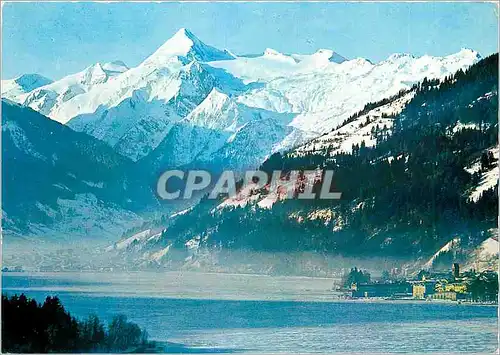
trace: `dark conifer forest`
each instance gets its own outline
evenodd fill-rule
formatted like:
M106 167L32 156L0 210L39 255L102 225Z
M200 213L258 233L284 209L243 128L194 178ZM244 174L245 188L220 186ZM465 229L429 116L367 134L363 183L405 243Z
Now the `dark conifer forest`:
M2 294L2 352L21 353L47 353L51 352L60 353L91 352L127 352L136 351L143 352L148 348L147 332L134 323L128 321L124 315L116 315L107 327L94 315L90 315L86 320L79 320L72 316L64 307L58 297L47 297L42 305L22 294L19 296L15 295L10 297Z

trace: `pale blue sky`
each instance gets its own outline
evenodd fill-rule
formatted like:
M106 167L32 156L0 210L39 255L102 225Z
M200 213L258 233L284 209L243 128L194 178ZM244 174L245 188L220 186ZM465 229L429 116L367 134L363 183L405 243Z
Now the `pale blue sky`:
M329 48L348 58L363 57L379 62L395 52L406 52L418 55L428 54L439 56L457 52L463 47L473 48L484 56L498 51L498 17L495 4L489 3L430 3L49 3L17 3L3 4L3 19L2 78L11 78L24 73L38 73L54 79L82 70L90 64L120 59L130 66L136 66L180 28L185 26L206 43L222 48L226 48L237 54L259 53L268 47L287 53L311 53L320 48Z

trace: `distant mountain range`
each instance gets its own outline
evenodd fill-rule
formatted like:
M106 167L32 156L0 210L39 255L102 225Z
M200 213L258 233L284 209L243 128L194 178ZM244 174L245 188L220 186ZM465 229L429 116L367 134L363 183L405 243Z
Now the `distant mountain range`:
M310 55L283 54L268 48L262 55L237 57L226 50L220 50L205 44L187 29L181 29L155 52L135 68L128 68L122 61L91 65L83 71L50 83L39 78L35 84L24 85L21 90L2 90L7 98L27 106L78 131L87 133L109 144L119 153L136 161L145 157L161 144L169 146L185 144L178 156L170 156L173 165L177 165L199 160L204 162L212 160L218 151L239 152L230 159L236 165L258 164L268 155L276 151L290 148L335 127L366 104L396 94L426 78L441 78L472 65L480 59L479 53L467 49L443 58L427 56L418 58L404 54L396 54L377 64L361 58L349 60L330 50L320 50ZM248 156L237 145L240 135L245 136L245 144L252 135L268 145ZM178 133L169 136L170 129L180 126L192 127L184 130L186 137L179 137ZM191 129L202 128L204 132L198 131L196 141L181 142L184 138L189 139ZM211 146L210 151L195 151L201 142ZM262 125L270 133L257 132ZM183 151L194 150L188 157ZM262 142L251 141L258 146ZM12 85L2 84L7 89Z
M160 205L153 192L158 174L166 169L201 167L212 170L255 168L277 152L294 152L297 156L329 148L331 153L350 152L353 144L377 145L377 139L368 139L377 124L389 134L394 122L385 116L399 114L414 99L416 85L425 79L444 79L478 62L481 58L477 52L467 49L445 57L416 57L406 54L395 54L377 64L361 58L347 59L332 50L321 49L312 54L286 54L270 49L261 54L241 56L207 45L187 29L181 29L138 66L130 68L121 61L94 64L80 72L53 82L37 74L27 74L15 79L2 81L3 111L3 216L5 233L28 238L91 238L118 239L123 231L180 207ZM361 119L378 119L361 129L356 126ZM366 108L364 113L353 120L352 116ZM380 102L376 109L366 105Z

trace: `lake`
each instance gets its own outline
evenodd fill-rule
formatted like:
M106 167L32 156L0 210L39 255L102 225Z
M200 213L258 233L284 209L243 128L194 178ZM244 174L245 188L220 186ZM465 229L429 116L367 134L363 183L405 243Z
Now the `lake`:
M212 274L189 272L139 273L2 273L2 288L4 293L13 294L23 292L41 302L48 295L58 295L66 309L80 319L94 312L107 323L115 313L122 313L148 331L151 339L179 343L191 350L210 350L277 353L331 352L340 353L370 353L379 352L418 353L449 352L492 353L497 349L497 307L450 303L389 301L343 301L336 299L331 289L334 280L325 278L293 277L275 277L258 275Z

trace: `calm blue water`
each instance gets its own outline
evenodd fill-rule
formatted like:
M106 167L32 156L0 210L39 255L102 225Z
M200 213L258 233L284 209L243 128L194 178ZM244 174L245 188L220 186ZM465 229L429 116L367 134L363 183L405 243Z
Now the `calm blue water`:
M384 352L426 353L435 352L477 352L492 353L497 349L497 308L490 306L470 306L447 303L337 302L270 301L190 299L140 296L132 294L112 294L113 282L85 281L78 280L73 282L67 279L3 274L1 287L9 294L23 292L41 302L48 295L58 294L66 308L76 317L83 317L95 312L102 320L109 321L114 314L122 313L147 330L153 339L175 341L194 348L217 348L252 351L279 352L359 352L363 353ZM106 292L96 292L95 285L106 288ZM129 288L139 287L130 283Z

